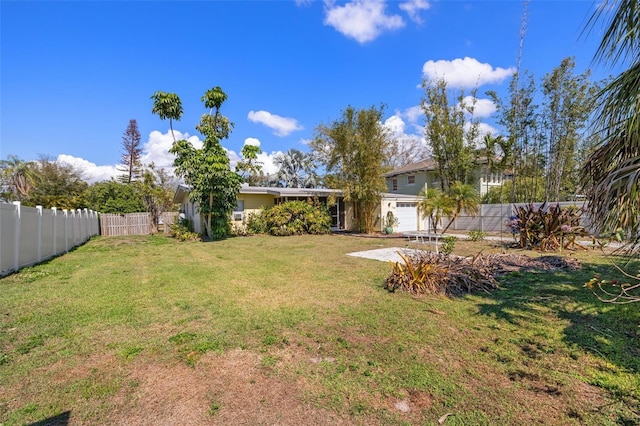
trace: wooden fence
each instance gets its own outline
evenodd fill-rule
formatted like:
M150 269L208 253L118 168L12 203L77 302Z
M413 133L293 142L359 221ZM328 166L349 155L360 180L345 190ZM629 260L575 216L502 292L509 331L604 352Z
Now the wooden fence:
M177 212L163 212L160 217L160 222L157 230L155 229L151 219L151 214L147 212L139 213L117 214L100 214L100 234L104 236L148 235L157 231L161 231L168 235L169 231L169 225L174 223L179 213Z
M59 210L54 207L50 209L46 209L40 206L34 207L22 206L18 201L11 204L0 202L0 276L16 271L23 267L38 263L68 251L72 248L81 244L99 233L98 220L98 213L90 210Z
M112 214L100 214L100 234L103 236L115 236L138 235L147 235L152 233L151 213L146 212L144 213Z

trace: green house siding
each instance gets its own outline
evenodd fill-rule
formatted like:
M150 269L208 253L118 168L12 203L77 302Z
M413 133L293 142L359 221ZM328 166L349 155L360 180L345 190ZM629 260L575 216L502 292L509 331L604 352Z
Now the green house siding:
M405 194L410 195L418 195L425 187L425 183L427 188L439 187L439 181L433 172L420 171L413 174L406 174L389 177L386 178L386 181L389 193ZM393 179L397 181L397 189L394 189ZM409 184L411 175L413 178L414 182Z

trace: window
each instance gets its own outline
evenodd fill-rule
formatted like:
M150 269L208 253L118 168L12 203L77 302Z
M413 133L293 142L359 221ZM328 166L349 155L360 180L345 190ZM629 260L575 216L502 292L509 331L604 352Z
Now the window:
M414 185L415 183L415 175L409 175L411 176L407 176L407 185Z
M244 218L244 200L238 200L235 208L232 214L232 220L235 221L242 221Z
M398 183L397 179L392 179L392 189L393 191L397 191L398 189Z

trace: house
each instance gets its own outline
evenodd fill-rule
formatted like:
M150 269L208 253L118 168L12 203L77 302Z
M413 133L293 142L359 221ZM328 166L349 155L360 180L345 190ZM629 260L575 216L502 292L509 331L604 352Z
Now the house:
M231 223L235 226L243 226L250 214L259 212L262 207L270 207L287 201L315 199L328 206L332 220L332 231L350 231L354 229L354 212L352 203L345 201L342 190L318 188L297 188L257 187L244 185L240 188L237 205L231 216ZM383 230L382 218L391 210L399 220L399 224L394 228L395 232L415 231L424 229L424 221L420 219L417 210L417 205L420 199L417 195L384 193L382 197L381 203L376 212L375 229ZM200 233L204 230L197 206L188 199L189 187L185 185L179 185L174 195L174 202L181 204L181 209L186 218L192 220L194 231Z
M389 172L384 175L386 180L389 192L393 194L402 194L419 195L421 191L431 188L440 188L440 181L437 172L437 162L432 158L407 165ZM502 173L487 173L487 163L486 159L480 159L476 162L477 167L474 173L474 181L472 185L478 192L483 197L491 188L501 186L508 176Z

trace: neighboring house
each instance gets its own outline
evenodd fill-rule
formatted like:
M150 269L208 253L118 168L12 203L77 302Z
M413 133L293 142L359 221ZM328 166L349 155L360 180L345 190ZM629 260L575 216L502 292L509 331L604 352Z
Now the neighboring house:
M419 195L422 190L431 188L440 189L440 181L437 174L437 164L433 158L407 165L387 173L384 175L386 180L389 192L395 194L402 194ZM480 159L477 164L472 185L478 192L483 197L492 187L500 187L508 176L501 173L487 173L487 161Z
M270 207L287 201L317 199L328 206L332 219L332 231L351 231L354 227L354 212L351 203L344 200L342 191L337 189L257 187L243 185L239 192L237 206L231 216L232 225L243 226L249 215L260 211L262 207ZM424 221L420 219L416 208L420 198L413 195L384 193L382 197L381 204L376 213L376 229L383 230L382 218L391 210L399 220L399 224L394 230L400 232L424 230ZM182 204L181 210L186 218L192 221L195 232L200 233L204 230L197 206L188 199L189 187L185 185L179 185L174 196L174 202Z

